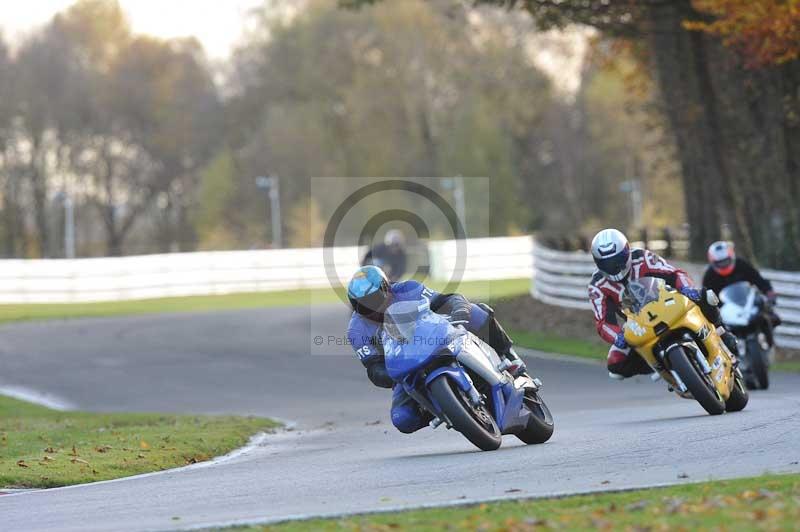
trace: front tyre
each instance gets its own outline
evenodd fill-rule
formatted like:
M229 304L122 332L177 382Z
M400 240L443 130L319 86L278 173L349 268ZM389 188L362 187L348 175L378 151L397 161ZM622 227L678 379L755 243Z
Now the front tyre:
M453 385L446 375L441 375L432 381L429 388L432 396L454 428L480 449L487 451L499 448L502 441L502 435L495 421L484 405L474 407L461 389Z
M694 398L709 414L714 415L722 414L725 410L725 403L718 393L710 379L700 373L690 361L682 347L675 347L668 352L666 356L669 362L670 367L678 374L683 382Z
M734 384L729 397L726 403L726 410L729 412L737 412L743 410L749 401L749 395L743 378L740 371L738 369L734 369Z
M554 421L549 409L537 391L531 389L527 391L523 400L525 405L531 413L526 426L523 430L514 435L526 444L540 444L549 440L553 434L554 428Z

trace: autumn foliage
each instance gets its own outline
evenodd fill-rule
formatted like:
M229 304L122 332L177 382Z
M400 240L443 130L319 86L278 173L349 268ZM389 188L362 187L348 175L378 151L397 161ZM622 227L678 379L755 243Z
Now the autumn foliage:
M692 0L693 7L700 12L711 16L711 21L686 21L684 25L687 29L704 31L721 38L726 45L739 49L744 55L746 64L750 67L758 67L776 64L780 64L800 58L800 0Z

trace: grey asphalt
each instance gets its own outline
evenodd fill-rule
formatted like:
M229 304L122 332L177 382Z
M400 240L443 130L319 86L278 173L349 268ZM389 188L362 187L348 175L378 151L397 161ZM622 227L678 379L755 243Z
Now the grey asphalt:
M97 484L0 496L0 530L159 530L223 525L238 522L265 522L312 515L329 515L454 502L628 488L755 475L767 472L800 472L800 375L775 374L771 391L753 393L746 411L710 418L697 404L668 394L663 384L642 377L621 383L608 380L602 366L547 358L529 357L530 366L545 382L543 393L555 416L556 432L550 443L527 447L507 436L500 451L481 453L454 431L426 429L409 436L393 430L388 419L389 393L370 386L361 367L338 338L348 318L341 306L307 307L23 324L0 327L0 383L49 392L83 409L258 414L296 421L296 429L271 436L248 453L219 464Z

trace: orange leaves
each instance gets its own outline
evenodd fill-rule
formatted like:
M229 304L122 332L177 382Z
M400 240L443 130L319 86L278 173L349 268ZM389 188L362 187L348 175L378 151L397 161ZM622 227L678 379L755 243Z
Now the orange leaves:
M710 22L700 21L685 21L684 26L688 30L703 31L722 38L725 45L735 47L741 51L749 68L780 64L800 58L800 0L691 0L695 9L714 18Z

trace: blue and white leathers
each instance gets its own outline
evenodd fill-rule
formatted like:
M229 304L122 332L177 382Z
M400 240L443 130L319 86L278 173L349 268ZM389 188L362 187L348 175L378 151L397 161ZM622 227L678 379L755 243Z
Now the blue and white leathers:
M381 324L368 319L357 313L353 312L350 321L347 334L349 342L359 359L366 365L371 358L382 356L383 352L374 345L379 338ZM390 288L393 302L407 301L426 300L430 303L442 295L413 279L392 284ZM477 305L472 304L470 321L466 328L474 333L481 328L489 317L488 313Z
M349 343L362 363L366 366L383 356L383 348L381 344L380 335L382 324L368 319L354 311L350 321L347 334ZM394 425L398 430L406 433L413 432L427 425L428 420L422 415L412 399L405 393L402 386L394 385L393 390L391 412L391 418ZM410 280L392 284L390 288L393 302L425 300L430 303L440 298L441 294L414 280ZM486 322L489 318L488 312L472 303L470 321L467 325L467 330L474 332L478 331Z
M517 383L506 373L499 370L501 360L492 348L463 328L454 326L444 317L431 311L427 300L394 302L386 311L382 336L386 368L389 374L396 383L395 392L401 387L405 397L404 405L414 402L419 404L418 411L423 410L441 421L447 420L428 391L429 385L436 379L444 375L460 388L473 404L483 403L483 399L470 375L484 382L491 396L488 402L491 406L491 414L502 433L513 433L525 427L531 414L523 402L526 387L534 384L527 376ZM400 430L414 426L410 419L396 419L393 410L393 421Z

